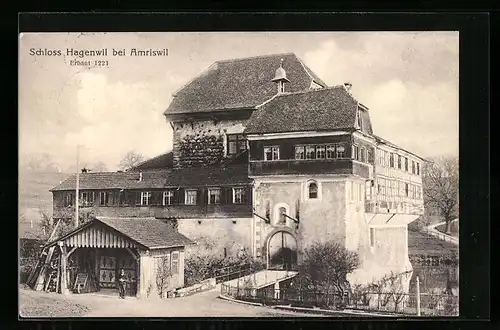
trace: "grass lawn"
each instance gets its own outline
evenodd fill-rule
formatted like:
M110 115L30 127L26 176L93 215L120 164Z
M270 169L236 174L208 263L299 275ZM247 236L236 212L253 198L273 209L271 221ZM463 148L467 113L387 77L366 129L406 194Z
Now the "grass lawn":
M88 307L71 301L60 295L54 294L49 295L45 293L23 290L21 290L19 298L20 305L19 310L21 317L77 317L85 315L89 311Z
M452 221L451 224L450 228L451 232L450 231L450 236L458 237L459 235L459 222L457 221ZM437 230L441 232L446 233L446 225L444 224L436 227Z
M410 230L408 232L408 247L410 255L420 254L437 255L446 255L452 253L458 253L458 246L452 243L445 241L439 239L435 237L429 236L424 233L416 231Z

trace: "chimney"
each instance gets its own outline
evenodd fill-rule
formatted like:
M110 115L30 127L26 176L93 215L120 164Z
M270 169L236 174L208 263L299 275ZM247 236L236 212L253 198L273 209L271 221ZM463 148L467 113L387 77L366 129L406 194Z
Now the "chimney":
M351 92L352 84L350 82L346 82L345 81L344 86L348 92Z

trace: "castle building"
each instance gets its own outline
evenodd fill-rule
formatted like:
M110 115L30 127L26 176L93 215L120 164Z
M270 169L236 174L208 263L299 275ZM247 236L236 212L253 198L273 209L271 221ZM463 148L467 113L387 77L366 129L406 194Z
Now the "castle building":
M302 251L313 243L334 240L359 253L362 263L355 276L357 281L368 281L378 274L411 269L408 254L408 224L423 213L422 181L421 174L423 158L375 135L370 119L370 109L354 98L350 83L329 87L294 54L288 53L222 61L217 62L178 90L164 114L173 131L173 150L143 163L125 172L83 173L79 175L80 206L84 209L88 207L97 215L119 217L154 217L176 222L178 231L193 240L217 241L213 252L226 255L242 250L266 262L269 268L290 268L300 261ZM55 219L67 216L67 208L75 204L76 177L72 176L52 189Z

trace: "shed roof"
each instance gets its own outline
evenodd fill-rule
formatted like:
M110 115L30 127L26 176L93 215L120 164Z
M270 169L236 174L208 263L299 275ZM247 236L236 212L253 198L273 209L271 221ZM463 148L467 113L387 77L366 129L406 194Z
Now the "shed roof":
M79 173L79 189L84 190L115 189L160 189L170 187L175 187L233 185L243 185L251 183L251 179L248 178L248 167L244 164L221 167L216 166L184 168L179 169L156 170L129 172L101 172ZM50 190L52 192L57 191L72 190L76 189L76 175L72 175L60 184ZM142 173L142 181L139 180Z
M337 86L321 89L316 89L293 93L283 93L264 105L254 112L247 123L245 134L258 134L291 132L325 130L348 129L355 128L358 103L346 90L344 86Z
M295 92L305 90L310 88L313 81L322 87L328 86L319 78L293 53L284 53L244 58L218 61L213 64L205 71L187 84L178 91L164 114L167 116L171 114L192 113L254 108L273 97L277 91L276 83L271 81L274 77L276 70L280 65L281 59L283 59L283 66L290 81L286 86L287 91Z
M156 249L183 246L195 243L188 238L181 234L170 225L163 221L155 218L126 218L104 217L99 216L80 226L69 233L48 244L48 246L56 244L59 241L65 240L78 233L97 224L103 224L107 227L112 229L125 236L129 239L148 249Z

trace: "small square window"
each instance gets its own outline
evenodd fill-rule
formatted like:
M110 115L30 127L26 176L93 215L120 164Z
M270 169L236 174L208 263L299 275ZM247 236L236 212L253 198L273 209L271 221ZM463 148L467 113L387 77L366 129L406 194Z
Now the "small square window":
M236 204L243 204L245 201L245 189L243 188L233 188L233 203Z
M216 189L208 189L208 204L220 204L220 202L221 190L218 188L214 188Z
M186 190L185 193L185 204L188 205L196 205L197 203L197 190Z
M295 146L295 159L297 160L301 160L305 159L305 147L303 146Z
M264 147L264 160L268 161L273 160L279 160L280 158L279 151L279 147L275 146L276 147Z
M316 146L316 158L319 159L325 159L326 155L326 147L323 145L318 145L320 146Z
M306 159L315 159L315 146L307 146L305 147L306 155Z

